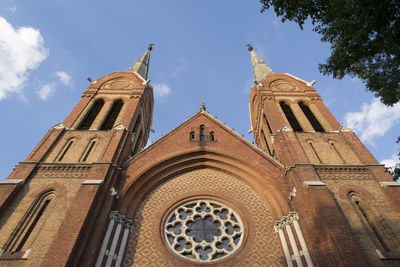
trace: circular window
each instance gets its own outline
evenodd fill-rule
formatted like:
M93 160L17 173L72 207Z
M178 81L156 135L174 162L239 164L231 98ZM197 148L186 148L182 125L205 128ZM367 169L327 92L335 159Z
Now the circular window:
M239 216L230 209L224 205L214 201L204 200L196 200L187 202L179 206L169 213L164 225L164 236L166 242L175 253L181 257L198 262L213 262L229 256L239 248L243 239L243 225Z

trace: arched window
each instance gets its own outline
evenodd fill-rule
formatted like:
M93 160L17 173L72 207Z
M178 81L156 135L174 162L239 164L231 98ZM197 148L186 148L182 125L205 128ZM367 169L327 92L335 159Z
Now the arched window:
M115 101L114 102L111 109L103 123L101 130L111 130L121 110L123 106L123 101L120 99Z
M200 141L205 141L205 129L204 125L201 125L200 128Z
M270 148L268 144L268 142L265 134L264 131L261 131L264 143L267 150L270 155L272 155Z
M308 106L306 105L301 101L298 103L303 112L312 126L316 132L325 132L323 128Z
M196 132L192 131L190 133L190 140L194 140L195 138L195 133Z
M214 132L210 132L210 141L215 141L215 137Z
M134 150L133 151L134 153L132 154L135 154L139 152L141 147L142 139L143 135L143 131L140 131L140 132L137 139Z
M31 239L32 234L39 223L40 223L43 216L50 203L55 197L54 190L46 190L39 195L35 200L18 225L16 229L12 235L6 243L5 248L4 246L3 251L8 252L13 252L26 251L29 247Z
M343 162L343 163L347 163L346 162L341 154L337 149L334 141L332 140L328 140L328 142L330 145L332 149L336 154Z
M303 130L296 118L289 105L282 101L281 100L280 105L291 127L294 131L303 131Z
M84 152L81 159L82 162L85 162L88 158L93 150L93 148L94 148L97 141L96 139L92 139L89 143Z
M374 216L374 213L368 203L364 201L354 192L350 192L348 196L353 206L360 218L371 238L375 244L378 249L385 251L390 251L388 244L386 242L381 229L379 228L377 220L378 220L377 216Z
M267 119L265 114L263 114L263 116L264 122L268 129L270 134L273 134L271 127L268 121L268 119Z
M82 130L86 130L90 128L97 116L102 108L104 104L104 100L103 99L99 99L95 101L90 110L85 117L78 128L78 129Z
M61 162L73 144L75 140L75 138L71 138L73 139L69 139L65 145L61 152L56 160L57 161Z

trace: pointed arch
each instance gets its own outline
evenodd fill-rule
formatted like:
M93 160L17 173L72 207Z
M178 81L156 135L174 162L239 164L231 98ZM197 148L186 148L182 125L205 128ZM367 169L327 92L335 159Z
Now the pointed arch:
M375 245L379 250L384 251L390 251L390 245L386 241L385 235L383 231L382 227L379 226L378 218L372 209L369 203L363 200L363 199L356 191L351 191L348 193L348 197L352 205L356 212L359 216L364 226Z
M200 125L200 141L205 141L205 127L204 125Z
M113 102L112 106L103 123L101 127L100 126L100 130L111 130L114 125L117 118L121 111L124 104L124 102L120 99L118 99Z
M299 101L298 103L301 109L308 120L316 132L325 132L324 128L322 126L311 110L308 105L306 105L303 101Z
M303 130L293 112L289 105L283 101L282 102L281 100L280 105L291 127L294 131L302 132Z
M88 130L91 126L101 110L104 105L104 100L102 99L97 99L93 104L88 112L80 124L77 128L79 130Z
M30 242L32 238L32 234L35 229L43 219L45 213L49 206L51 201L55 198L55 189L47 189L38 195L22 219L19 223L11 236L3 248L3 251L12 253L17 252L24 251L29 249Z
M75 143L76 139L75 137L68 139L61 151L58 156L57 156L55 161L61 162L65 157L73 145Z
M197 169L209 168L221 171L229 174L241 180L247 184L257 192L265 199L265 203L274 216L274 218L279 218L289 211L289 207L287 201L277 189L276 181L268 177L265 173L261 174L257 169L250 166L246 163L220 153L212 152L204 152L195 151L180 154L156 163L150 167L143 173L137 177L132 182L128 181L123 191L119 209L122 214L126 214L127 217L133 215L142 198L156 186L166 180L178 174L192 170Z

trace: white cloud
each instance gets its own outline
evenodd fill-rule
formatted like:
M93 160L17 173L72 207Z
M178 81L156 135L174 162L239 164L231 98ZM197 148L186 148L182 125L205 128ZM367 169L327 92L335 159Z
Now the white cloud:
M398 155L394 154L393 154L391 158L382 160L380 163L385 165L385 167L390 168L388 169L393 170L397 164L400 164L400 160Z
M54 83L50 83L52 84L46 84L40 88L40 90L38 92L39 98L45 101L47 101L50 97L54 95L56 88Z
M57 71L55 74L59 77L60 81L65 85L70 85L71 79L70 74L69 76L66 72L62 71Z
M386 106L379 101L379 99L374 98L370 104L366 103L362 104L362 110L358 112L351 112L346 114L344 120L346 125L355 131L360 135L360 139L365 142L372 144L372 139L378 136L382 136L391 129L393 125L400 121L400 102L391 107Z
M153 85L154 91L155 96L160 98L166 96L170 93L171 89L170 88L167 84L161 83L157 83Z
M48 56L48 49L44 47L44 42L39 30L29 27L23 27L16 29L6 20L0 16L0 100L4 99L11 93L22 93L23 86L28 77L29 70L36 69L39 65Z
M15 6L13 6L7 9L10 11L10 12L14 14L17 10L17 6L13 5Z

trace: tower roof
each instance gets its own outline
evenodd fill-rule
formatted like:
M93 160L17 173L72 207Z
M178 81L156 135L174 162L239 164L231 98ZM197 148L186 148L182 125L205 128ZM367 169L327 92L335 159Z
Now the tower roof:
M150 52L152 49L153 44L149 44L147 51L140 57L138 61L136 61L134 65L128 70L134 72L135 72L140 75L143 79L147 80L149 66L150 56Z
M254 80L256 84L260 83L261 81L265 79L265 77L272 73L272 69L267 66L265 62L263 62L257 54L253 51L253 47L251 45L247 45L250 52L252 65L254 76Z

